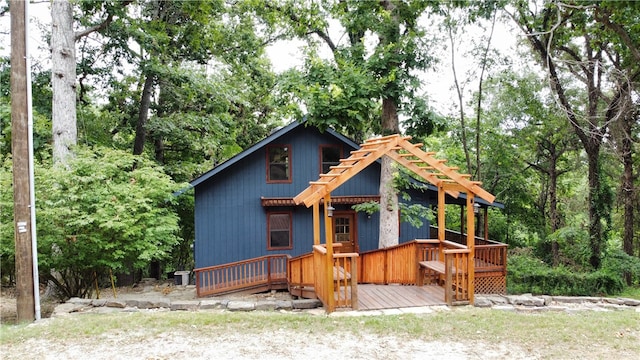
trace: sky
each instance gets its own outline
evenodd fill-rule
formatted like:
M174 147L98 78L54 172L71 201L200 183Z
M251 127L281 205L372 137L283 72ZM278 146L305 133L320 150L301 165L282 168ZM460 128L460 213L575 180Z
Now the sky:
M451 54L448 38L443 37L444 41L440 43L439 49L434 49L439 59L439 63L435 69L424 73L420 77L423 82L423 89L432 107L441 114L448 115L457 113L457 95L454 88L454 81L451 66ZM49 67L50 55L47 44L41 35L42 29L50 30L50 1L31 3L28 10L30 16L29 33L28 37L31 61L33 66ZM465 75L474 71L480 71L475 60L464 54L470 47L472 42L477 40L484 31L478 28L470 28L459 36L460 42L456 47L456 70L460 81L471 79L465 88L466 92L465 97L469 97L471 92L477 88L477 78ZM305 44L300 41L281 41L269 47L267 53L272 62L274 71L281 72L289 68L302 66L304 59L301 49ZM491 47L497 49L507 56L514 57L517 38L517 32L502 23L497 23ZM10 17L6 15L0 18L0 55L6 56L10 54ZM332 39L340 39L339 27L331 27L330 32ZM324 53L324 57L331 57L327 46ZM7 0L0 0L1 4Z

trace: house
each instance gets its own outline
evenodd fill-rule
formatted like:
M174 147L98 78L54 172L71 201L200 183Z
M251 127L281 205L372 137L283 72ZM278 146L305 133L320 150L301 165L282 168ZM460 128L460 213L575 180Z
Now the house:
M294 122L272 133L265 139L192 181L191 185L195 188L195 268L223 264L271 254L284 254L295 256L310 252L312 244L312 215L310 210L294 204L293 198L321 173L326 173L331 165L336 165L342 157L359 148L358 144L329 128L323 134L316 128L300 122ZM359 174L333 194L334 220L340 224L341 233L337 235L338 241L349 244L355 252L377 249L378 244L378 214L355 213L351 208L353 204L378 200L380 166L376 163ZM429 237L429 223L427 219L419 230L407 223L401 223L400 242ZM421 194L415 192L411 200L417 200Z
M330 128L323 132L302 122L294 122L273 133L258 143L192 181L191 185L195 188L195 268L200 269L217 267L232 263L238 264L253 259L284 259L277 265L265 262L243 271L243 277L260 278L266 276L270 282L277 266L285 277L291 275L287 259L308 255L321 238L326 236L326 229L337 244L336 253L361 254L374 251L378 248L379 217L377 213L369 214L353 211L352 205L378 200L380 163L374 160L360 169L337 187L330 189L329 207L321 204L333 225L329 228L318 227L317 208L309 208L313 202L318 206L325 198L313 198L315 179L338 168L349 154L360 151L361 146ZM400 223L399 244L432 237L433 229L425 218L421 227L417 228L405 222ZM409 190L410 202L429 206L438 203L438 187L424 183L421 189ZM493 203L493 198L466 199L465 194L450 190L446 203L456 203L466 206L477 204L484 208ZM239 289L243 286L235 273L233 283L232 289ZM196 270L197 284L206 280L200 276ZM212 277L208 282L219 283L224 281ZM287 279L287 286L291 288L291 279ZM268 268L269 275L262 274ZM458 239L465 240L460 233Z

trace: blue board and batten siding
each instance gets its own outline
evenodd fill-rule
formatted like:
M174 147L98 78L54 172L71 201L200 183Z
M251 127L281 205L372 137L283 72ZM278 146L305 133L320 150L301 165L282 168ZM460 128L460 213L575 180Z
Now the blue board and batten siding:
M318 180L320 168L320 147L328 145L338 145L342 147L342 157L348 157L350 151L355 149L357 145L333 131L319 132L316 128L295 123L279 131L222 165L192 182L195 188L195 264L197 268L244 260L270 254L287 254L295 256L312 251L313 237L312 210L303 205L282 207L262 207L261 198L292 198L309 186L309 181ZM290 145L290 161L292 173L292 183L267 183L266 178L266 145ZM287 250L268 250L267 213L273 211L286 211L292 213L292 248ZM376 162L362 171L333 192L332 196L376 195L378 191L380 165ZM359 213L356 221L360 252L378 248L379 216ZM401 242L428 236L430 224L426 223L419 230L406 224L401 225ZM338 210L350 210L350 205L333 205Z

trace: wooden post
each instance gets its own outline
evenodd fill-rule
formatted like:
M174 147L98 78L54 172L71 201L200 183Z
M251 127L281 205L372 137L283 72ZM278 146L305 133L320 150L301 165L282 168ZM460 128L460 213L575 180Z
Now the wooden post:
M474 286L475 268L474 264L475 252L475 231L474 227L475 223L474 202L475 198L475 194L468 191L466 204L467 208L467 247L470 252L468 258L468 264L467 268L468 274L468 284L469 300L471 305L475 304L474 303Z
M484 228L484 238L485 240L489 240L488 233L488 207L486 207L483 212L484 218L483 222Z
M28 88L27 78L26 39L26 30L25 15L28 2L12 0L10 4L11 14L11 76L10 80L11 94L11 119L13 170L14 216L15 262L17 298L17 322L33 321L36 315L35 308L35 302L33 260L31 214L30 201L31 197L30 186L29 149L31 145L29 141L28 116Z
M335 303L333 271L334 264L333 253L333 232L332 219L328 213L328 208L331 201L330 193L327 193L324 197L324 216L325 230L326 260L325 266L326 274L326 285L328 301L327 312L333 312L335 309Z
M453 296L452 277L453 267L452 265L453 261L453 257L450 253L445 256L445 301L450 307L453 302Z
M320 219L319 206L319 202L315 202L313 205L312 209L313 215L313 236L314 245L319 245L320 243Z
M444 262L443 246L443 242L445 239L445 226L446 228L445 219L445 192L444 188L441 184L438 188L438 212L437 216L438 228L439 251L439 260Z
M353 311L358 309L358 275L357 260L357 256L352 256L351 259L351 303Z

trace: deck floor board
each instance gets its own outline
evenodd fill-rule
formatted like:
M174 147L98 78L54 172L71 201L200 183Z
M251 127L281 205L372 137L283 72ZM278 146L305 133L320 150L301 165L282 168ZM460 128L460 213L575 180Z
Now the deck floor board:
M390 285L358 284L358 310L372 310L398 308L427 306L436 305L442 305L446 304L444 300L444 288L433 285L428 285L420 287L416 286Z

